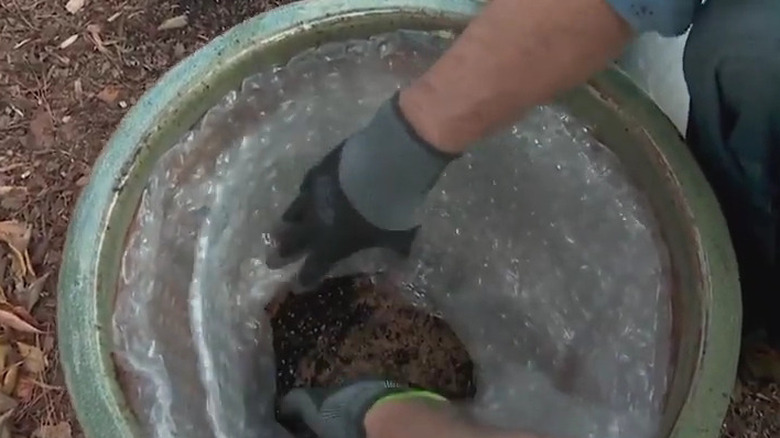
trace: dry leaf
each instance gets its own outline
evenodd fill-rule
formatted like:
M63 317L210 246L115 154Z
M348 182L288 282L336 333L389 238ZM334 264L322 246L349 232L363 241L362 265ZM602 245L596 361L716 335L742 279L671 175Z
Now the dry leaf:
M19 379L19 380L13 393L14 397L18 400L24 403L29 402L33 397L33 395L37 386L36 382L32 379L27 377L23 377Z
M44 353L48 353L52 351L54 348L55 344L55 340L54 336L50 335L46 335L43 340L43 349Z
M75 92L77 96L80 96L82 93L83 95L83 88L81 79L76 79L74 82L74 92Z
M25 253L21 253L13 247L9 246L11 250L12 256L12 271L17 280L20 280L24 278L28 271Z
M25 302L25 307L28 312L30 312L40 298L41 293L49 276L50 273L47 273L42 276L31 283L26 289L23 298Z
M83 8L84 4L85 4L85 0L69 0L66 5L65 7L68 12L72 14L76 13Z
M17 384L19 375L19 364L13 364L5 373L0 390L3 394L9 395L13 394Z
M0 309L7 309L32 326L38 328L39 324L37 320L22 306L12 306L7 303L0 303Z
M19 251L22 252L26 250L29 243L31 232L30 227L23 223L16 221L4 221L0 223L0 240L5 242Z
M158 26L158 30L167 30L181 28L187 26L188 20L186 15L179 15L168 19Z
M43 425L34 431L32 435L33 438L71 438L72 435L71 426L66 420L55 425Z
M81 177L75 182L76 186L81 187L82 187L86 186L89 181L90 177L89 175L85 175Z
M79 36L78 34L73 34L75 35L72 35L66 39L59 45L59 49L65 49L71 45L77 40Z
M9 419L10 419L14 412L14 410L10 410L0 416L0 438L11 438L11 433L9 429L10 425Z
M107 49L106 49L100 36L100 31L102 30L100 26L96 24L91 24L87 26L87 30L89 33L97 49L102 53L107 53Z
M23 368L30 373L37 374L45 371L48 365L46 358L40 348L20 342L17 342L17 347L23 359Z
M0 393L0 414L4 414L10 410L14 409L18 404L17 400L10 396L2 393Z
M11 346L3 343L4 344L0 344L0 370L5 370L6 364L7 364L8 354L9 354L11 350Z
M97 98L106 103L111 104L115 102L118 97L120 92L120 88L112 85L107 86L97 94Z
M32 266L32 263L30 259L29 252L25 250L23 254L22 254L24 262L25 267L27 272L28 273L33 276L37 276Z
M10 247L12 254L12 269L17 278L22 278L32 269L29 262L29 258L27 251L31 234L31 229L25 224L15 221L4 221L0 223L0 242L4 242Z
M13 308L10 310L5 306L0 306L0 325L6 326L19 331L29 333L41 333L41 331L32 324L28 322L17 314L20 309L24 312L23 308Z

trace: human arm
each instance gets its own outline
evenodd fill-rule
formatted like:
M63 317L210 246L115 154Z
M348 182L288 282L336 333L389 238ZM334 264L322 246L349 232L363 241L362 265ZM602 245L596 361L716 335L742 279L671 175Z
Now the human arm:
M458 414L457 410L447 404L434 405L424 401L407 400L405 401L389 401L378 405L367 413L364 421L367 438L511 438L540 438L530 432L503 430L465 420Z
M603 68L619 54L632 35L630 26L603 0L493 0L431 69L401 93L401 107L409 122L422 137L437 148L450 153L462 152L471 144L506 124L516 120L528 109L549 101L561 92L578 85Z
M522 115L523 111L548 100L564 90L576 85L605 66L631 37L628 24L602 0L493 0L469 26L451 49L422 77L382 106L369 124L347 139L307 173L298 196L282 217L282 227L275 233L276 253L267 263L272 267L279 267L303 254L308 255L297 277L297 283L304 289L312 287L338 261L364 248L383 247L407 255L419 223L418 213L428 193L446 166L474 141Z

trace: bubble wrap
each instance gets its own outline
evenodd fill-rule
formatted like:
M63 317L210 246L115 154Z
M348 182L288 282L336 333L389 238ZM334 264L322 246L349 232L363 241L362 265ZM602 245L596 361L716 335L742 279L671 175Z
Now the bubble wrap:
M425 210L422 230L409 260L389 266L376 250L349 259L338 268L342 271L388 269L395 280L408 286L409 300L443 315L466 345L477 366L477 398L464 408L486 424L541 433L557 437L648 437L655 431L666 386L670 329L666 251L641 193L631 184L615 157L561 106L540 106L510 129L482 142L450 167L433 190ZM294 196L305 171L346 136L366 123L380 103L431 65L452 41L447 35L403 31L363 40L332 43L299 54L289 62L245 79L239 90L230 93L159 161L146 188L126 248L115 315L115 339L119 363L133 375L132 395L137 413L151 435L158 437L289 437L274 419L274 364L270 329L263 308L298 265L271 272L264 265L269 243L268 232Z

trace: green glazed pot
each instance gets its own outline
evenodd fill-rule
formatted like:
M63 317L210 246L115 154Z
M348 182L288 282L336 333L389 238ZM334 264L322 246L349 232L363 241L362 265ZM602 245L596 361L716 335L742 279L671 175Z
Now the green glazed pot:
M66 381L81 423L89 437L136 438L144 435L118 383L113 354L112 318L119 270L126 234L155 161L229 90L237 88L243 78L267 66L283 62L303 49L328 41L368 36L401 28L460 31L479 10L481 2L468 0L316 0L282 7L238 25L174 67L127 114L94 167L90 182L83 192L70 226L59 284L58 332ZM736 265L726 226L711 190L673 125L643 92L618 70L607 70L560 99L572 113L591 127L594 135L617 154L635 182L647 195L669 248L674 280L673 303L673 370L659 436L686 438L716 438L732 391L739 348L741 306Z

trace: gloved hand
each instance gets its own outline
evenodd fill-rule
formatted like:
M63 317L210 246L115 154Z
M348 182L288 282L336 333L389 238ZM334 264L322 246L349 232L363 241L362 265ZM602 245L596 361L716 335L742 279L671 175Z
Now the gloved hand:
M280 405L280 419L284 422L303 422L320 438L367 438L364 423L365 415L374 406L387 400L410 399L432 401L437 403L446 402L446 398L428 391L406 388L392 381L366 380L335 388L294 389L282 398Z
M308 254L303 266L297 276L297 284L305 289L313 286L340 260L360 250L373 247L387 248L407 257L419 225L418 212L429 192L445 168L456 156L439 151L418 136L400 111L397 94L381 106L369 124L336 147L320 162L308 171L300 187L300 193L283 215L281 225L274 235L276 252L266 261L270 268L280 268L302 254Z

